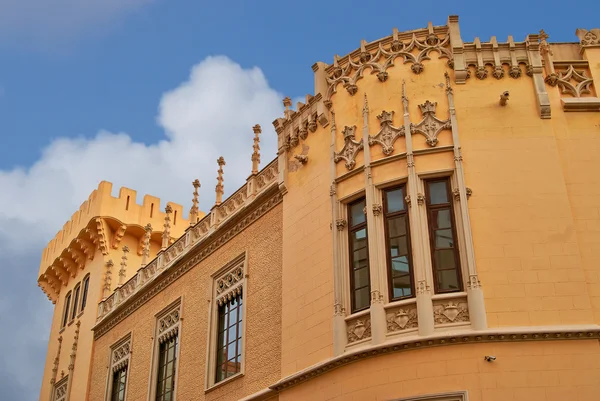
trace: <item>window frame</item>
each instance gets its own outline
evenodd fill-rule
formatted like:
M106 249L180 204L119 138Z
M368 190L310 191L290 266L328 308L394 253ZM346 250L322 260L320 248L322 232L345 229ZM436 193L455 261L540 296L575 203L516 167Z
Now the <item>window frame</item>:
M457 223L455 215L455 207L453 199L452 186L452 181L450 176L441 176L424 179L425 201L430 253L434 290L436 294L445 294L463 292L464 288L461 259L460 242L457 231ZM451 228L455 245L452 249L455 263L455 268L457 275L458 289L454 290L440 290L438 284L437 268L435 258L435 231L432 218L433 212L442 209L450 209ZM431 199L429 185L436 182L445 182L448 202L443 204L439 204L431 205Z
M410 219L408 209L408 205L406 201L407 185L403 183L398 185L393 186L382 189L382 194L384 229L385 245L389 303L412 298L416 297L415 274L413 261L412 248L410 225ZM389 237L389 219L404 215L406 220L406 230L409 271L411 290L411 296L394 297L393 286L391 251ZM403 211L391 212L388 211L387 193L398 189L402 190Z
M55 383L53 389L52 393L52 397L51 397L53 401L66 401L68 397L67 391L68 387L68 381L69 375L65 375L65 376ZM61 395L60 399L58 394L59 390L63 390L62 397Z
M131 360L133 341L133 333L129 332L110 347L108 366L108 372L106 380L106 390L104 400L107 401L112 401L114 380L114 373L124 367L126 368L125 387L124 401L127 401L128 383L130 374Z
M171 401L177 400L177 393L181 345L182 343L181 338L183 315L182 316L183 306L183 295L178 298L155 315L155 325L153 339L153 343L151 355L151 364L149 372L148 389L148 401L155 401L158 382L158 369L160 345L163 338L174 335L178 337L178 342L176 350L175 359L174 387L172 395ZM175 312L177 312L177 320L167 327L161 332L161 321L170 316L173 317Z
M65 298L65 302L63 306L63 312L61 316L61 329L62 329L67 326L70 321L69 318L70 314L71 306L72 291L69 291L66 296Z
M371 288L369 244L368 242L369 234L367 223L367 213L365 213L365 221L356 225L352 225L352 221L351 210L353 205L360 203L364 201L366 208L366 196L363 195L347 203L346 207L347 213L348 235L348 262L350 291L350 310L352 315L353 314L370 309ZM354 263L353 238L353 233L362 230L364 227L366 235L366 251L368 279L368 287L369 300L368 305L357 310L355 306L355 283L353 261Z
M74 295L72 304L71 309L69 323L73 322L77 315L79 310L80 297L81 293L81 282L80 283L79 281L72 291Z
M245 315L243 310L244 306L244 299L243 286L238 293L234 293L231 300L225 299L223 303L217 306L217 340L215 352L216 360L214 373L215 377L214 381L216 385L240 373L241 371L241 355L243 352L242 342L243 332L243 324ZM231 315L230 311L225 312L223 315L226 319L223 319L224 326L223 333L226 339L226 346L223 348L219 341L221 330L221 309L226 308L234 298L237 302L236 308L238 309L236 322L235 345L236 350L235 354L236 360L238 355L240 356L239 369L232 375L219 380L218 378L220 371L220 365L230 362L228 357L219 364L219 353L227 350L229 343L229 330L230 326L228 322ZM242 313L240 314L240 309Z
M81 289L82 287L79 309L79 314L80 314L84 311L85 307L87 304L87 299L89 290L90 274L91 273L88 273L81 282Z
M212 287L208 309L209 323L207 328L208 332L207 339L207 348L205 368L205 393L209 392L216 388L223 386L245 375L245 363L247 330L247 310L248 300L247 281L248 261L247 252L243 252L224 266L212 274ZM236 288L239 288L242 296L242 318L241 327L237 328L242 332L241 343L240 371L233 375L218 382L216 380L217 370L217 354L219 307L218 300L226 298L228 294L235 294ZM241 279L231 285L227 288L219 292L218 284L219 280L236 270L238 267L242 269L243 274Z

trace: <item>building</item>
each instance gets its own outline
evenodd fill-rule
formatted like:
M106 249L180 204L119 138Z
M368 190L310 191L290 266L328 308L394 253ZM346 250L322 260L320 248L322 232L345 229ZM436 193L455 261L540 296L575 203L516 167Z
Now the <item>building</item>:
M274 121L279 147L278 157L259 170L259 126L254 126L255 142L250 175L245 185L223 201L224 160L219 158L215 205L206 215L198 211L197 192L187 221L180 205L168 204L163 214L159 199L146 196L141 206L135 204L135 192L122 187L118 198L111 197L111 184L103 182L45 249L37 282L55 306L40 400L62 401L151 400L440 400L597 400L600 389L600 131L600 29L577 29L578 43L551 43L543 31L518 40L462 41L457 16L450 16L445 25L394 34L360 47L344 57L335 56L332 64L314 63L315 89L295 110L287 97L284 116Z

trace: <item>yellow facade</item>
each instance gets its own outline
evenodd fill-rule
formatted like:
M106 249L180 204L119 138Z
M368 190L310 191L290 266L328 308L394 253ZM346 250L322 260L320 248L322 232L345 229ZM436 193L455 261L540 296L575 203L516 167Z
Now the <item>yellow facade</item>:
M222 163L220 167L216 204L207 215L192 211L192 218L184 220L181 206L172 205L168 213L148 210L160 201L149 196L140 207L125 188L117 199L110 196L111 186L104 182L44 251L38 283L56 305L40 400L111 400L113 373L127 367L126 400L153 400L156 395L160 344L176 335L178 341L173 396L178 400L503 400L596 400L600 391L600 178L600 100L596 89L600 81L600 31L577 29L578 43L550 43L544 32L516 41L462 42L457 16L451 16L445 25L403 32L361 46L349 55L314 65L315 92L293 108L288 97L284 116L274 121L279 147L278 158L259 171L257 146L252 157L252 172L245 185L221 203ZM385 191L402 187L410 242L410 296L393 300ZM434 233L430 182L447 178L457 281L452 290L444 291ZM243 297L244 315L239 343L242 350L232 377L216 383L217 328L225 297ZM364 198L367 256L361 256L369 276L367 307L355 309L352 242L351 206ZM90 281L88 309L61 330L65 298L88 272ZM126 340L126 354L116 352ZM131 249L123 261L123 245ZM165 324L164 316L177 316Z

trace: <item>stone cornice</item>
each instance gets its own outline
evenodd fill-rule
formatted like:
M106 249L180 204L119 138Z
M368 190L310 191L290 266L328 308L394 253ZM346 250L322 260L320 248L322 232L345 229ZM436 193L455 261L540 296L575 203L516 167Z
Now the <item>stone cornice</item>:
M467 330L434 334L430 336L416 336L406 337L374 346L366 346L351 352L347 352L337 357L332 358L309 367L296 373L283 378L268 388L277 391L281 391L331 371L339 367L371 357L391 353L438 346L465 344L499 342L536 341L600 339L600 325L574 325L572 326L551 326L502 328L477 331Z
M158 274L147 284L121 303L117 305L93 327L95 341L132 313L179 278L188 271L268 212L282 201L283 196L275 181L270 187L259 195L247 208L242 210L214 231L195 244L178 260Z

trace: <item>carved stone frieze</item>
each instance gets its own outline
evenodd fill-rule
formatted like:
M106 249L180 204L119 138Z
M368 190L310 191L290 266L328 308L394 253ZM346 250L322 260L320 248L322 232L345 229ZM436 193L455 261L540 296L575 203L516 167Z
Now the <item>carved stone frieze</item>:
M406 330L418 327L418 320L416 307L413 304L413 306L391 310L386 311L387 331L390 332L395 332L399 331Z
M355 136L356 126L345 126L342 132L344 139L344 145L339 153L334 153L334 162L336 163L342 160L345 160L345 165L348 170L352 170L356 164L356 157L359 151L363 149L364 145L362 137L359 141L354 140Z
M179 330L180 321L181 305L179 304L174 307L168 312L158 319L157 326L158 330L158 338L159 344L169 340L178 334Z
M458 323L469 322L469 314L466 300L450 300L437 303L434 303L434 320L436 324L443 324Z
M371 337L371 321L369 317L365 316L366 317L358 318L348 323L347 332L347 338L349 344Z
M338 56L334 56L334 64L328 70L329 75L327 81L329 85L325 100L327 107L331 106L331 96L336 93L339 83L352 95L357 93L357 81L363 77L364 72L368 70L377 77L379 81L384 82L388 79L387 69L394 65L396 58L402 58L404 64L410 63L412 72L419 75L424 69L423 61L431 59L431 52L437 52L440 58L447 58L450 62L452 58L452 53L450 49L449 36L446 31L442 36L436 33L431 23L427 28L413 33L409 41L401 41L398 31L394 29L391 42L387 45L383 46L383 40L379 42L377 48L367 49L366 42L362 41L360 49L357 55L351 54L340 60Z
M419 133L425 136L427 144L433 147L437 145L438 141L437 137L440 132L445 129L451 129L451 124L450 120L440 120L436 115L436 110L437 102L426 101L424 104L419 105L423 117L422 121L417 124L411 124L411 134Z
M379 119L381 128L375 136L369 136L368 142L370 147L376 144L380 144L382 147L382 152L387 156L391 155L394 150L393 143L400 137L405 135L405 131L404 126L398 127L393 127L392 122L394 111L389 112L384 111L376 117Z
M112 372L117 371L128 365L129 363L131 352L131 336L128 339L122 342L113 348L111 362Z

